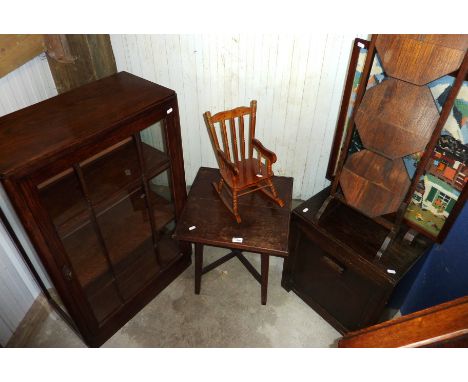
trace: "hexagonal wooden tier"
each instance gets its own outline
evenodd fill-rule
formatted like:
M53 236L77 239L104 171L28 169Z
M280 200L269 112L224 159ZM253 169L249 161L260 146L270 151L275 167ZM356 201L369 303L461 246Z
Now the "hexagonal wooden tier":
M439 114L430 90L425 86L421 87L398 80L390 78L367 91L356 113L355 122L364 146L383 155L388 158L395 159L420 151L424 150L435 127Z
M455 71L460 67L465 53L468 48L468 35L379 35L376 41L376 47L382 62L383 68L388 75L417 85L424 85L445 75Z
M392 160L386 158L368 150L363 150L350 156L343 167L340 179L340 184L347 203L351 206L357 209L369 217L375 217L391 213L396 212L401 204L410 185L410 181L402 159Z

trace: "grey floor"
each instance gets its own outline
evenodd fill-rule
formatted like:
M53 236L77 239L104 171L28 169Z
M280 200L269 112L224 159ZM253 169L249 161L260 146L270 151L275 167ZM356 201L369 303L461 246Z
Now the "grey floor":
M271 257L270 264L268 302L266 306L260 305L260 286L239 261L235 258L202 277L201 295L194 295L194 270L192 265L178 278L103 345L103 347L334 347L341 335L292 292L288 293L280 286L283 259ZM34 329L22 346L29 347L85 347L83 343L55 313L51 312L46 320L36 324ZM210 247L205 247L205 265L225 254L227 250ZM247 253L247 258L259 269L259 255Z

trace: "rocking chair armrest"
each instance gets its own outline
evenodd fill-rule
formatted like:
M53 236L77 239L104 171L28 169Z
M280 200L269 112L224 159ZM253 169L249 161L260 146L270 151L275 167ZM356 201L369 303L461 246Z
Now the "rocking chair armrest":
M262 143L256 139L253 139L252 142L253 146L254 146L260 151L261 155L267 158L271 163L275 163L277 159L276 154L273 152L264 147Z
M218 149L217 152L220 157L223 161L224 164L228 167L230 171L232 171L234 175L238 175L239 171L237 167L226 157L225 153Z

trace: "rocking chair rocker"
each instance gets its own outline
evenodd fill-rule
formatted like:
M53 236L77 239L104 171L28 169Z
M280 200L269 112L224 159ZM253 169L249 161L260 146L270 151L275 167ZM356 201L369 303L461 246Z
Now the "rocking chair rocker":
M284 201L279 198L272 181L273 174L272 165L277 159L275 153L267 149L255 138L256 108L257 102L252 100L249 107L240 107L230 110L220 112L212 116L209 111L204 113L205 120L208 127L219 166L221 178L218 184L212 183L220 198L231 213L235 216L237 223L242 222L238 210L238 197L257 191L261 191L281 207L285 206ZM246 156L246 148L244 122L244 116L249 116L248 156ZM223 144L223 150L220 146L215 125L219 123L221 136ZM224 188L232 200L226 199L222 192ZM229 119L230 141L228 137L226 122ZM257 153L257 158L253 158L254 148ZM232 161L231 153L232 148Z

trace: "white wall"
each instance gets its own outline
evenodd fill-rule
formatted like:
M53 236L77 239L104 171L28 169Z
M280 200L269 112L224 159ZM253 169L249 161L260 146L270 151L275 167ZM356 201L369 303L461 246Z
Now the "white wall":
M0 223L0 344L5 345L21 321L40 291L16 248L7 233L4 226ZM45 56L42 54L4 77L0 78L0 116L33 104L57 94L50 70ZM7 216L27 253L36 261L35 252L27 236L11 206L2 187L0 187L0 206Z
M0 79L0 116L10 113L56 95L57 91L44 53L42 54Z
M26 267L18 257L19 255L10 239L4 226L0 222L0 343L4 346L19 324L37 296L39 291L37 287L34 283Z
M274 169L276 174L294 176L294 198L307 199L326 186L325 174L343 89L345 77L353 40L358 35L351 33L346 35L261 35L112 35L111 40L118 68L174 89L178 93L187 184L191 184L200 166L217 166L202 115L207 110L214 112L248 104L251 99L258 99L257 137L279 157Z

